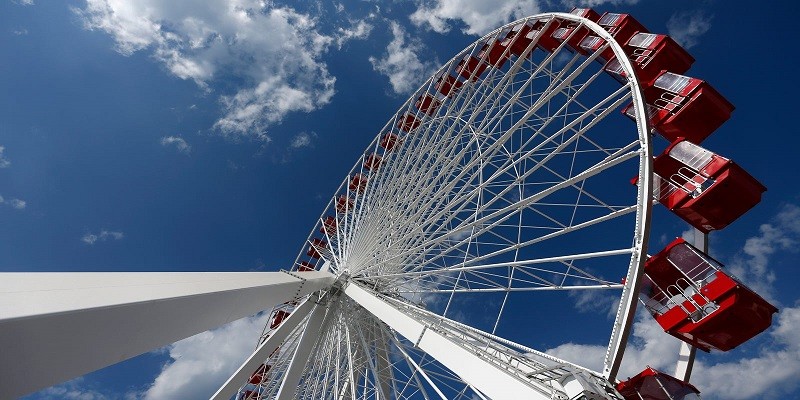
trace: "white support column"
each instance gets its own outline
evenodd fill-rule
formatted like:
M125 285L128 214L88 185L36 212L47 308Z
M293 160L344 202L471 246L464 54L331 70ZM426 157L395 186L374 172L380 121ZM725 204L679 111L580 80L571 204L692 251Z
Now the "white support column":
M201 332L250 315L279 303L308 294L330 285L334 279L330 273L315 271L295 274L281 272L177 273L156 272L122 273L0 273L0 343L4 344L0 359L0 398L16 398L124 360Z
M316 345L325 321L328 320L329 313L325 304L318 304L311 313L307 323L291 361L288 369L284 374L280 389L276 395L275 400L289 400L294 399L296 390L312 351Z
M401 311L391 304L379 298L369 291L351 282L346 288L344 293L396 331L456 374L462 379L478 389L488 397L497 400L510 399L550 400L552 393L545 393L536 389L509 373L499 365L480 357L464 347L460 346L444 335L424 323Z
M674 376L679 379L689 383L696 354L696 348L688 343L681 341L681 346L679 350L679 356L677 362ZM709 250L709 235L694 228L692 244L701 251L708 254Z
M309 314L316 304L312 299L308 299L298 306L292 312L268 338L263 342L257 348L239 368L220 388L211 398L211 400L227 400L231 398L246 381L250 376L278 347L288 336L303 320Z

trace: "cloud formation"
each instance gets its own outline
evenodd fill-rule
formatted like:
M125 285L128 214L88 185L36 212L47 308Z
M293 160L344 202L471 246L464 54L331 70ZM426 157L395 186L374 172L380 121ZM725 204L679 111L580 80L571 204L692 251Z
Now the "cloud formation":
M145 400L151 400L181 398L192 399L209 398L254 350L256 342L269 316L265 313L261 315L238 320L214 330L205 332L177 342L167 347L171 361L167 363L153 383L141 397Z
M422 49L422 45L416 40L409 38L402 26L392 20L391 25L393 39L387 47L386 51L381 58L370 57L369 60L375 71L388 77L394 93L399 94L407 94L414 90L427 78L433 73L438 62L421 61L418 54Z
M774 271L769 267L770 257L779 251L785 251L796 252L798 243L800 243L800 207L793 204L788 204L783 206L776 216L771 219L769 223L763 224L759 227L759 235L746 239L742 252L734 257L733 261L727 266L728 270L767 300L774 302L775 297L773 285L776 279Z
M5 148L4 146L0 146L0 168L6 168L8 167L12 164L4 154Z
M27 202L23 200L16 198L7 199L7 201L1 194L0 196L0 205L6 205L18 210L21 210L27 207Z
M690 49L699 43L699 38L710 29L712 17L706 15L698 11L693 12L681 12L673 14L667 22L668 34L677 42L687 49Z
M311 146L312 138L317 136L315 132L310 134L305 132L299 132L292 140L290 146L294 149Z
M505 23L540 12L540 6L539 1L531 0L500 0L496 1L470 0L435 0L421 2L415 12L411 14L410 19L416 26L425 27L439 33L447 33L452 29L454 22L461 26L461 31L466 34L475 35L482 35Z
M86 6L76 11L87 29L103 31L114 38L117 51L124 55L146 50L174 76L193 81L204 90L211 91L214 83L221 80L242 82L234 90L219 97L222 113L213 126L219 134L233 139L246 138L269 141L266 128L281 121L291 112L311 112L329 103L334 93L335 78L331 76L321 56L334 44L341 45L348 40L366 38L372 26L361 22L332 34L323 34L316 18L292 8L258 0L210 1L201 4L154 0L123 2L108 0L87 0Z
M101 230L98 234L88 233L84 235L80 240L89 245L93 245L98 241L105 241L111 239L116 240L120 240L124 238L124 233L120 231L115 231Z
M162 146L173 146L180 152L188 155L191 151L191 147L183 138L175 136L169 136L167 137L162 137L160 141Z

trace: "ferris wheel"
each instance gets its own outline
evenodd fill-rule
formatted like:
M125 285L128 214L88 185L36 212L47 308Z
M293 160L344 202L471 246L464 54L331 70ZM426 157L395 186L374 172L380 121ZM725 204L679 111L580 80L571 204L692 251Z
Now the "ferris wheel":
M721 170L723 159L697 145L729 116L732 107L722 99L713 104L720 120L683 129L673 114L690 109L694 97L680 90L706 90L700 108L716 91L683 75L694 60L667 36L651 34L630 16L575 8L572 13L543 13L502 26L474 42L448 61L409 98L378 133L335 192L291 268L279 273L159 274L62 274L10 276L16 287L33 286L29 294L12 298L20 304L0 322L0 339L24 338L24 334L58 322L59 334L27 339L0 365L2 396L15 396L89 371L275 305L253 353L212 398L217 399L572 399L631 399L637 382L616 380L639 299L657 319L676 309L687 310L686 324L666 330L696 348L728 350L739 343L705 340L696 327L726 311L711 297L692 297L722 269L698 248L680 242L647 261L652 206L661 203L703 232L720 229L758 202L762 189L742 174L710 172L709 162ZM582 317L573 306L578 299L596 299L597 293L619 305L606 329L590 333L609 344L598 371L549 355L528 338L546 334L556 345L581 336L561 326L575 326ZM705 212L699 199L720 193L723 179L735 188L746 187L752 199L735 210ZM695 268L659 290L660 269L680 248L692 253ZM659 379L683 390L681 399L697 393L688 382L647 369L637 379ZM24 373L43 363L59 368L49 381L33 380ZM653 129L673 143L654 162ZM25 355L26 345L39 346L39 356ZM775 311L762 304L765 319ZM765 329L763 318L751 336Z

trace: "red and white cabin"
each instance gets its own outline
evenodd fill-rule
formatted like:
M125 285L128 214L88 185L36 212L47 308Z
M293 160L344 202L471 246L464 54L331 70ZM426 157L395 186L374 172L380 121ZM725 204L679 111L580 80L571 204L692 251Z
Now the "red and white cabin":
M397 135L393 133L386 133L382 138L379 144L385 151L385 152L389 152L393 150L399 142L399 139Z
M278 310L274 315L272 320L270 323L270 329L276 329L290 314L290 312L283 310Z
M675 74L684 74L691 66L695 60L687 51L667 35L647 33L637 33L623 45L623 49L628 56L636 72L637 77L641 83L647 87L652 86L656 78L665 70ZM606 64L605 71L622 83L627 82L627 77L617 59L613 59Z
M509 60L511 54L508 49L507 45L504 45L505 41L490 39L490 41L482 46L477 56L480 59L484 60L484 62L495 68L502 68L505 63Z
M644 88L644 94L645 100L652 110L650 121L653 128L670 142L682 137L691 142L699 144L725 122L729 119L734 106L709 84L702 80L664 71L654 80L653 85ZM622 111L632 119L632 105Z
M363 165L364 169L371 171L378 169L382 163L382 157L377 154L373 153L365 158Z
M455 92L463 86L463 82L458 80L457 78L445 72L437 76L436 80L435 87L442 95L447 96Z
M489 65L481 61L480 59L473 56L468 56L460 60L455 69L456 73L460 74L463 78L468 79L475 81L480 78L480 75L487 69Z
M435 97L427 93L426 93L417 98L415 103L415 107L422 112L428 115L431 115L435 113L441 104L441 102Z
M307 252L307 256L317 259L321 257L322 250L327 248L327 242L321 239L313 238L310 244Z
M354 204L354 200L350 198L345 195L340 195L335 206L337 213L343 214L353 210Z
M266 364L261 364L257 369L251 376L248 381L251 384L257 385L261 383L264 379L265 375L270 371L271 366Z
M629 14L610 13L606 11L599 19L597 23L607 31L619 44L625 44L631 37L640 32L649 32L645 27ZM586 37L581 41L580 46L584 51L591 52L596 51L605 44L603 39L598 36L591 35ZM605 62L614 58L613 50L609 46L597 57Z
M645 264L640 299L666 332L704 351L712 349L723 351L731 350L768 328L777 309L734 277L722 271L722 265L712 258L686 242L679 237L657 254L649 258Z
M337 221L335 217L331 216L327 216L322 222L323 222L319 230L320 232L329 236L335 236L337 231Z
M360 194L364 192L366 188L368 182L368 178L365 174L359 173L355 173L357 174L353 175L348 186L349 190L353 191Z
M627 400L700 400L699 391L691 384L656 370L648 366L645 370L632 378L617 384L616 390Z
M662 154L655 158L653 163L654 179L654 196L659 202L688 223L704 233L724 228L760 202L762 193L767 190L764 186L737 164L729 160L686 140L678 139L669 146Z
M573 50L581 54L588 54L588 52L580 46L583 41L590 33L589 29L576 22L568 21L565 25L560 27L553 32L552 37L559 43L566 41L568 46ZM575 8L569 13L586 18L594 22L598 21L600 16L597 12L589 8Z
M414 113L409 112L405 112L402 116L398 118L396 126L399 129L405 132L410 132L417 128L420 125L421 121L417 119Z
M540 36L535 46L551 54L561 43L552 37L553 33L561 26L560 20L553 19L552 21L542 20L529 21L515 25L506 35L505 39L501 41L502 46L509 47L512 54L519 56L523 54L536 36Z

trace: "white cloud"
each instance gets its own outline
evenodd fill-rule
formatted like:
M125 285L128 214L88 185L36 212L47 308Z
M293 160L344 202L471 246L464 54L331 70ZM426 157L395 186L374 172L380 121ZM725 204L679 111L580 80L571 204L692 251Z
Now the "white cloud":
M347 28L339 27L337 31L336 39L337 47L341 48L346 41L357 39L362 40L367 38L370 34L374 26L364 20L360 20L356 22L351 22L352 26ZM374 19L374 14L370 14L368 19Z
M12 33L16 36L21 36L26 35L28 34L28 30L23 28L23 29L14 30Z
M221 134L232 139L247 138L269 141L266 128L281 121L288 113L297 111L310 112L328 103L333 95L335 79L329 73L321 57L334 42L334 38L318 32L317 20L288 6L277 6L270 2L251 0L193 2L187 3L162 0L146 0L131 2L112 0L87 0L86 7L75 11L82 19L86 28L106 32L115 39L117 51L126 55L145 50L152 51L153 57L165 66L170 73L182 79L191 79L205 90L211 90L211 84L223 78L234 78L242 83L231 92L219 97L223 113L213 126ZM364 34L364 26L359 33L357 25L352 35Z
M706 33L710 29L712 17L697 11L698 12L681 12L673 14L670 18L667 23L668 34L685 48L688 49L698 44L699 37Z
M0 168L5 168L9 167L11 163L8 159L4 154L5 148L4 146L0 146Z
M786 204L770 222L759 227L759 235L747 239L741 254L736 255L733 260L727 267L732 273L764 298L774 302L774 290L772 286L776 278L775 273L769 267L770 257L778 251L797 251L797 246L800 241L800 207L792 204Z
M102 400L111 399L112 397L93 389L85 387L86 383L82 377L46 389L36 393L35 398L41 400Z
M259 316L251 317L238 320L214 330L205 332L177 342L167 347L171 361L163 367L161 372L143 396L144 400L181 398L192 399L209 398L218 388L238 367L254 349L255 344L269 316L265 313Z
M85 243L91 245L98 241L105 241L109 239L120 240L124 237L124 233L120 231L114 231L102 230L97 234L87 233L80 239Z
M174 145L177 150L182 153L189 154L191 151L191 147L183 138L174 136L170 136L168 137L162 137L160 141L162 146L167 146Z
M28 6L34 5L34 0L12 0L12 2L19 5Z
M463 24L462 32L473 35L482 35L503 24L521 18L538 13L540 9L540 2L533 0L500 0L496 1L472 0L436 0L421 2L415 12L411 14L410 19L417 26L427 27L439 33L447 33L452 29L451 22L457 21Z
M316 137L316 133L309 134L305 132L301 132L296 135L292 140L290 147L295 148L307 147L311 145L312 137Z
M616 6L621 5L630 5L637 4L639 0L562 0L562 4L568 7L586 7L590 8L608 4Z
M0 196L0 205L6 205L18 210L21 210L27 207L27 202L23 200L17 198L13 198L6 200L1 194Z
M387 51L380 60L374 57L369 58L374 70L388 77L393 90L396 94L407 94L417 88L419 84L432 74L438 62L421 62L418 52L422 50L422 46L418 41L408 38L403 28L397 22L391 22L393 39L387 47Z

